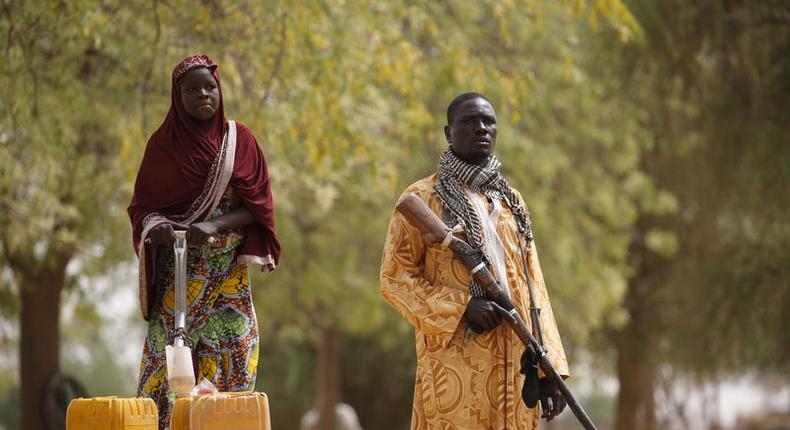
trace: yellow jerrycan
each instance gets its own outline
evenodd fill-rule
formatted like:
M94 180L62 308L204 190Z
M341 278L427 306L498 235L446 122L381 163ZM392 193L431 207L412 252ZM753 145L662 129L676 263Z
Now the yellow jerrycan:
M156 405L152 399L146 398L120 398L113 396L85 398L72 399L67 410L66 430L158 430L158 413Z
M264 392L227 392L214 394L178 398L174 407L171 418L172 430L271 430L268 398Z

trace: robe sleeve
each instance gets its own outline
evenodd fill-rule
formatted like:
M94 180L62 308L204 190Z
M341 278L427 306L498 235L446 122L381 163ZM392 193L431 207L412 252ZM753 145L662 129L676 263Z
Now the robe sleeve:
M566 378L570 376L569 367L549 298L548 291L542 271L538 255L537 247L534 240L533 240L526 256L530 280L537 296L537 306L541 309L539 318L544 344L548 351L548 356L549 360L560 375ZM526 209L527 207L520 193L513 188L511 188L517 196ZM541 369L541 377L543 373Z
M418 230L409 224L400 213L395 212L390 223L385 243L380 275L380 286L383 297L395 310L421 333L431 336L438 336L441 344L445 346L450 342L460 323L467 305L471 297L468 292L440 285L434 285L426 279L424 263L426 256L426 247Z
M538 256L537 248L534 242L527 252L527 256L529 271L529 275L538 298L538 305L541 309L540 314L540 322L544 342L549 354L549 360L560 375L566 378L570 375L568 364L553 312L549 299Z

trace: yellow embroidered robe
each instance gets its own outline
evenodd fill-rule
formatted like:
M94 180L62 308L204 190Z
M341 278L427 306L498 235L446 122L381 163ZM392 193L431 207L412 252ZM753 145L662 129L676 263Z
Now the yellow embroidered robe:
M524 349L519 339L505 323L484 334L473 334L464 342L466 325L463 314L470 297L467 289L471 279L470 271L453 258L451 249L442 249L439 244L427 246L423 243L420 233L396 211L391 220L385 244L380 276L382 294L395 310L415 327L417 366L411 429L536 429L539 416L539 408L527 409L520 396L524 378L519 372L521 355ZM506 271L512 299L524 321L530 326L528 289L524 279L515 220L508 206L504 203L496 230L505 248ZM534 242L527 254L530 276L541 312L540 320L550 360L561 375L569 375L568 366L549 301ZM434 174L408 187L404 193L415 193L428 203L429 207L441 217L441 204L433 189L439 176Z

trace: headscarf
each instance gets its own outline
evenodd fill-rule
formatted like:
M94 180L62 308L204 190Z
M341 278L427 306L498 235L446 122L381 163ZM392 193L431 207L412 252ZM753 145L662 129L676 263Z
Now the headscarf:
M171 106L163 123L149 139L137 177L133 196L128 209L133 231L132 240L135 251L140 254L143 231L151 219L164 219L177 225L201 195L225 153L220 151L223 137L228 129L217 66L207 55L189 56L177 64L172 74ZM257 221L246 226L244 243L237 255L245 262L263 263L263 268L271 270L279 263L280 246L275 227L273 202L266 160L253 135L247 127L238 123L233 169L229 184ZM209 121L200 121L191 117L183 106L179 81L189 71L200 67L208 68L216 81L219 93L219 105L214 115ZM154 296L153 283L155 247L147 245L144 254L154 258L146 258L142 263L147 276L141 280L141 306L145 319ZM207 214L201 214L198 222L203 220Z

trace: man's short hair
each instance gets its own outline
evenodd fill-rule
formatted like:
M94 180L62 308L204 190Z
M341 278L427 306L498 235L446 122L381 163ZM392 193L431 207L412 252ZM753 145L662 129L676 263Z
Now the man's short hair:
M459 95L454 98L450 103L447 108L447 124L450 125L451 124L457 110L462 103L468 100L473 99L479 98L484 100L490 103L488 99L481 94L477 92L467 92Z

